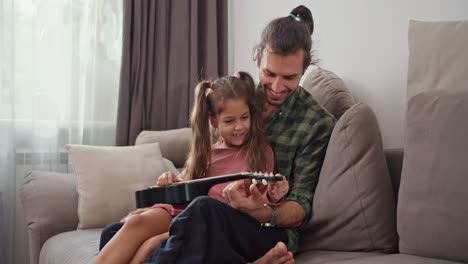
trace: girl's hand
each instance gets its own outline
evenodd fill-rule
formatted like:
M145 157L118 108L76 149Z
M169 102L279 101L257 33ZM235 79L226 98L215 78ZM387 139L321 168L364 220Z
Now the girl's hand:
M268 184L267 195L268 198L270 202L275 203L279 202L288 192L289 190L289 185L287 180L286 177L280 174L276 174L275 176L282 176L284 180L276 182L275 182Z
M174 184L175 183L183 181L183 180L178 178L173 172L169 171L165 172L158 178L158 180L156 186L160 187Z

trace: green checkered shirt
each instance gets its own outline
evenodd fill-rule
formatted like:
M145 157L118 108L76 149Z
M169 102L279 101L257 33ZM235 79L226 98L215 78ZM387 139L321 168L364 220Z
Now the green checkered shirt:
M305 214L303 225L309 222L311 215L311 208L313 196L318 180L319 174L323 161L330 136L335 123L335 118L320 106L305 89L299 86L286 100L280 107L281 108L266 121L265 126L269 141L274 150L275 158L275 170L288 178L290 189L285 201L294 201L303 207ZM296 252L298 247L299 235L297 229L287 229L288 237L289 238L288 247L292 252ZM264 98L264 91L260 86L256 88L260 96Z

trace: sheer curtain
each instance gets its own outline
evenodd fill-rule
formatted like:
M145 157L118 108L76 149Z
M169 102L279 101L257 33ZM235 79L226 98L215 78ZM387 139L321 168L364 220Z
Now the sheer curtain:
M113 145L115 141L115 126L116 122L122 39L122 0L0 0L0 179L0 263L28 263L26 226L23 221L18 194L25 172L32 170L45 170L67 172L71 170L64 147L66 143L102 145Z

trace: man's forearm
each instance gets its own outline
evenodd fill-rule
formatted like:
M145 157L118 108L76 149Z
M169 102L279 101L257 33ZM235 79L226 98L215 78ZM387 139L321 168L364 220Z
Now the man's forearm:
M297 203L293 201L286 201L279 206L275 208L277 212L276 226L279 227L290 228L295 227L299 227L302 223L305 217L305 213L303 207Z
M299 227L302 223L304 219L305 215L303 207L296 202L292 201L287 201L274 208L276 212L276 227L289 228ZM255 210L249 211L241 210L255 218L261 223L265 223L270 222L272 217L272 213L271 208L263 207Z

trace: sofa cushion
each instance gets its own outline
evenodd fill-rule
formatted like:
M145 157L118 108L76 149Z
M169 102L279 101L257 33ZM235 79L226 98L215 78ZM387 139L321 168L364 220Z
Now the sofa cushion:
M52 263L61 264L92 264L99 250L99 240L102 229L89 229L87 230L82 230L66 232L57 235L47 240L41 250L39 260L39 264L54 264Z
M434 22L430 22L410 21L408 38L409 44L408 75L407 93L408 99L417 94L424 91L435 90L468 90L468 44L468 21Z
M313 201L312 218L307 228L301 231L300 250L364 251L387 252L394 252L397 247L398 238L396 232L396 209L390 177L387 169L379 127L374 113L366 104L358 103L350 108L337 122L331 136L324 161Z
M374 263L383 264L393 264L397 263L414 264L462 264L459 262L455 262L444 260L432 258L428 258L409 255L403 254L391 254L389 255L378 256L372 257L358 258L346 260L342 260L336 261L326 262L326 264L376 264Z
M142 189L155 184L159 176L164 172L170 169L166 166L161 154L158 143L124 147L106 147L75 145L66 145L67 149L70 156L76 177L76 186L78 194L78 216L79 220L78 229L95 228L103 227L112 222L117 221L130 212L135 209L135 191Z
M192 135L191 132L191 128L179 128L181 129L176 129L161 131L142 131L136 139L135 145L159 142L160 146L161 152L163 156L173 162L176 167L180 168L184 166L190 147Z
M397 219L400 238L400 252L414 255L439 258L448 260L468 262L468 229L466 224L468 220L468 164L467 160L468 152L468 91L455 92L443 91L430 91L415 96L409 101L406 119L406 134L405 151L399 195L398 212Z
M381 253L369 252L354 252L332 251L307 251L309 252L304 252L300 254L295 255L295 264L323 264L328 263L333 261L337 261L357 259L378 256L382 255Z
M309 73L303 83L304 88L310 93L312 94L313 98L337 119L339 119L343 113L353 105L355 104L355 101L349 90L346 87L344 83L337 75L330 71L320 68L318 68Z

